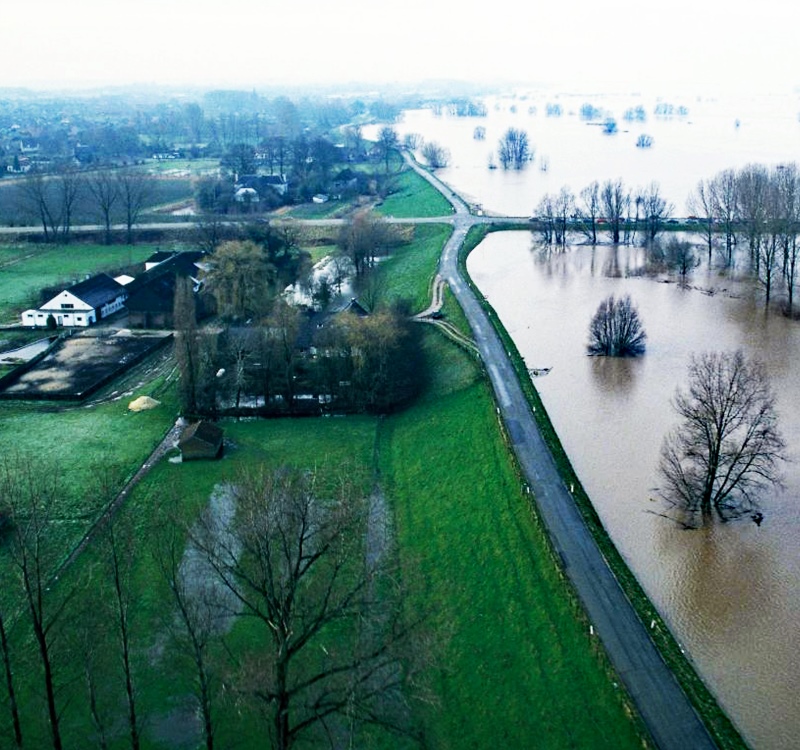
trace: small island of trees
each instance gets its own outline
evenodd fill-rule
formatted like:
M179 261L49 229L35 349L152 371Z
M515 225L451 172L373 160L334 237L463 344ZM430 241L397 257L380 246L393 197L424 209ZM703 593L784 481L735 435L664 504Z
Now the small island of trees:
M601 302L590 323L588 353L595 356L600 355L620 357L639 356L645 352L646 335L637 310L629 295L617 300L612 294Z

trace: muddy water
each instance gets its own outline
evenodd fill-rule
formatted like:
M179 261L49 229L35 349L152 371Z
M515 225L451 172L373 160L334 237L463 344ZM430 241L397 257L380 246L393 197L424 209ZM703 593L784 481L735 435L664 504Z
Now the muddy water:
M500 316L530 367L552 367L552 371L535 382L577 471L615 543L724 707L755 748L796 748L800 730L800 506L800 325L766 313L746 287L708 272L698 272L691 288L633 275L643 262L643 250L579 247L555 255L534 250L529 232L491 234L469 257L468 270ZM685 531L656 513L664 509L655 498L656 470L662 438L675 421L669 399L684 380L690 353L740 347L766 361L777 393L781 425L793 459L785 468L785 488L761 498L766 519L759 529L750 520L718 525L709 530ZM587 326L601 299L612 293L632 295L648 333L647 353L636 361L586 357Z

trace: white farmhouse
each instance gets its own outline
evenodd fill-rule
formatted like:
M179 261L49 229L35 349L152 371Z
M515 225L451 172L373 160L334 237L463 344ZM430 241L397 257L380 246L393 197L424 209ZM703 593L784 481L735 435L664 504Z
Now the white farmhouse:
M46 327L48 318L51 314L58 327L86 327L108 316L121 309L128 295L125 287L107 274L99 274L76 284L66 289L37 309L22 312L22 325L32 327Z

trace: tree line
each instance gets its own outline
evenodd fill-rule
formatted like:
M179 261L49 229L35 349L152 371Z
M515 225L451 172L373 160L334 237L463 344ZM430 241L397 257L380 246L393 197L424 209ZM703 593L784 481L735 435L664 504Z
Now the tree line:
M21 213L39 222L45 242L66 243L70 241L76 217L91 215L102 225L106 244L110 244L112 239L112 224L120 222L125 226L127 243L132 244L134 230L145 208L153 204L157 196L157 180L151 175L138 169L102 170L84 173L76 168L63 168L53 174L33 173L21 178L11 189Z
M750 164L737 170L723 170L710 179L700 181L689 199L689 207L701 220L709 261L716 250L717 256L725 266L732 267L736 261L735 248L744 247L746 263L763 288L767 307L778 285L782 285L786 296L786 313L792 316L800 253L798 238L800 231L800 172L796 163L787 163L770 168L759 164Z
M579 232L591 245L596 245L603 234L614 244L635 242L638 233L647 244L652 244L674 212L674 205L661 195L660 185L654 181L647 186L634 189L627 187L621 179L610 179L600 183L594 180L581 190L577 196L566 185L557 193L549 193L543 196L534 212L535 228L546 245L566 246L569 232Z
M731 270L741 263L763 289L765 305L769 306L777 293L782 292L783 310L788 315L794 315L795 295L800 259L800 170L795 162L772 167L756 164L722 171L713 177L699 182L686 203L691 214L680 228L700 235L709 267L713 262ZM604 236L614 244L632 244L639 239L651 249L651 261L654 265L677 270L683 279L700 261L693 242L673 236L667 243L657 242L674 215L674 205L663 197L656 181L643 188L630 189L619 179L589 183L577 196L565 186L558 192L544 195L533 213L534 230L544 245L565 247L570 233L578 233L594 246Z

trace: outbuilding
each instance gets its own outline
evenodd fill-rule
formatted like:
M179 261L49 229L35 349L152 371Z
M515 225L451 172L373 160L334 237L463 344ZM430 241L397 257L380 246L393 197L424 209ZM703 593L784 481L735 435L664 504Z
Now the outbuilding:
M222 428L210 422L204 420L192 424L184 430L178 442L178 446L183 460L214 459L221 457L223 450L223 440L224 434Z

